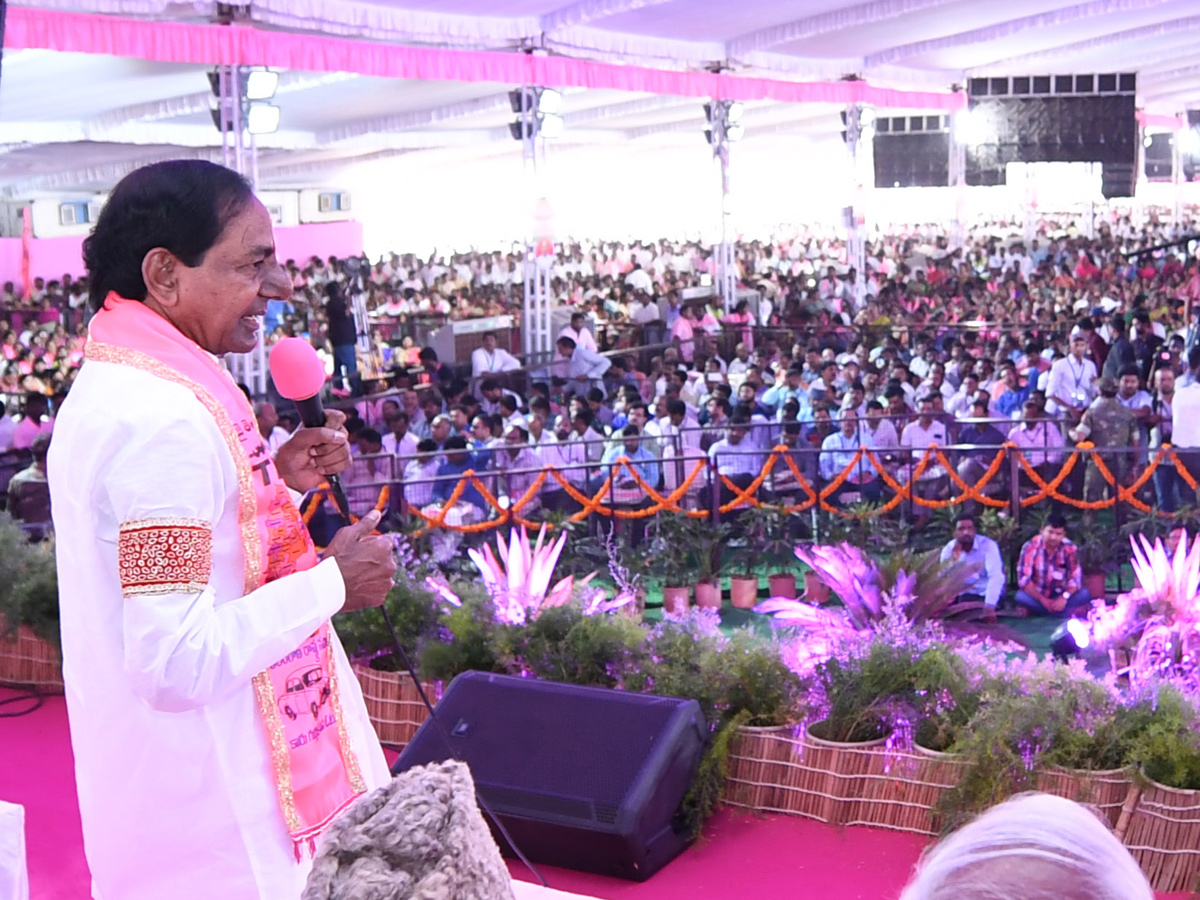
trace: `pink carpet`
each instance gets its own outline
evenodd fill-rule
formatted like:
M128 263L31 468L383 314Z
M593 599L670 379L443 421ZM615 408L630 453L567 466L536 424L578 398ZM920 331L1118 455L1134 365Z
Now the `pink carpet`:
M795 817L757 815L726 811L715 816L701 841L643 885L549 867L541 867L550 887L609 900L647 898L658 900L711 900L760 896L776 898L802 897L806 900L896 900L926 841L918 836L865 828L839 829ZM32 715L0 721L0 798L26 807L28 858L32 900L88 900L90 881L83 853L64 700L54 696ZM533 879L521 866L509 864L516 878ZM0 699L13 695L0 687Z

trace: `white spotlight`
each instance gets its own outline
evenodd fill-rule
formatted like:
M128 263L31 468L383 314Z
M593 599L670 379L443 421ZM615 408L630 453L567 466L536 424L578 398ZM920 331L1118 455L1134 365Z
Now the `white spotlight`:
M560 115L562 108L562 96L560 92L552 89L546 89L542 91L537 104L537 111L545 115Z
M728 141L733 142L739 141L744 137L745 131L745 126L738 124L729 124L726 129L726 136Z
M555 115L543 115L541 119L540 130L540 134L546 138L556 138L562 135L564 128L564 122L561 116Z
M272 99L278 89L279 73L266 69L251 69L246 76L246 99L250 101L262 101Z
M744 104L738 101L731 101L728 105L726 112L726 119L727 123L734 124L739 122L744 114L745 110Z
M249 106L247 117L247 130L253 135L274 133L278 129L280 122L280 107L265 103L254 103Z
M982 108L977 108L959 112L954 116L954 137L957 142L966 146L978 146L985 143L993 137L991 123L988 115Z
M1195 128L1188 127L1183 129L1176 133L1177 145L1180 153L1184 155L1200 155L1200 132Z

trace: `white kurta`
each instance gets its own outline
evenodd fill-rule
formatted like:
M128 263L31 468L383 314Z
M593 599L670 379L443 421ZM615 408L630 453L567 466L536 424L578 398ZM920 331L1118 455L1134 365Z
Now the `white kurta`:
M252 677L289 653L343 605L345 589L336 562L328 559L307 572L286 576L243 597L244 560L238 521L239 498L236 467L213 417L188 389L126 366L90 360L82 369L57 422L48 464L57 542L64 676L85 845L96 900L254 900L299 898L310 863L297 863L279 804L264 727L257 709ZM122 522L168 517L200 520L213 524L212 575L203 593L123 596L118 574L117 533ZM369 791L390 776L342 647L332 640L345 724Z

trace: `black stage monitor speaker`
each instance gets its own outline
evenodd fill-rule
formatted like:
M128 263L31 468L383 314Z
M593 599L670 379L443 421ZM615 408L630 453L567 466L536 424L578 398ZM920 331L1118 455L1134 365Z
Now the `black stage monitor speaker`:
M678 818L681 803L693 780L708 735L698 702L469 671L455 678L436 707L437 718L452 744L452 755L434 719L426 719L392 768L393 775L425 763L456 757L469 765L480 796L503 823L515 843L532 861L638 881L647 879L691 843ZM511 850L497 834L502 851L511 856Z

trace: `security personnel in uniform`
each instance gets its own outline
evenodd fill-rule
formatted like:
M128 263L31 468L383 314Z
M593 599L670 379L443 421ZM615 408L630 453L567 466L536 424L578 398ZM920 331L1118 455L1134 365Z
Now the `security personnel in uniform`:
M1119 402L1117 380L1110 376L1104 376L1097 381L1100 395L1084 413L1079 424L1068 433L1075 442L1091 441L1097 449L1122 448L1122 452L1099 454L1118 485L1127 485L1132 479L1136 452L1140 439L1140 429L1137 417ZM1108 483L1099 470L1094 456L1088 460L1084 484L1084 500L1095 503L1103 497ZM1095 522L1095 511L1089 509L1083 518L1087 524Z

